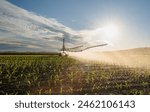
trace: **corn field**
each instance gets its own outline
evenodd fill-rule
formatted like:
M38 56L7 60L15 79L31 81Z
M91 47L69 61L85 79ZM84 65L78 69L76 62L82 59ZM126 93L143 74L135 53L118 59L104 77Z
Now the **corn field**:
M1 55L0 58L0 94L13 95L19 95L17 94L26 95L61 95L68 94L82 95L89 94L93 95L98 94L98 95L121 94L127 94L131 95L136 94L136 95L143 94L150 94L150 68L135 68L125 66L101 63L87 62L81 62L71 58L67 57L63 57L52 55L54 56L48 55L8 55Z

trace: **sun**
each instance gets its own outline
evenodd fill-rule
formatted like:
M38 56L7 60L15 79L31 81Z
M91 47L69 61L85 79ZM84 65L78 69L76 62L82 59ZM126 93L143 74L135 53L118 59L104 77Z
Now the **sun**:
M104 28L103 26L103 31L104 35L110 38L115 37L119 34L119 29L117 25L113 24L110 24L106 25Z

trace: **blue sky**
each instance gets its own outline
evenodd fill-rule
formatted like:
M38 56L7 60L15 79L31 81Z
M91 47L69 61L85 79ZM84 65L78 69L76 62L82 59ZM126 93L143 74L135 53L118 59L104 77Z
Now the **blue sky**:
M63 26L70 29L67 33L68 38L72 38L73 36L68 37L73 34L71 32L76 32L72 35L79 35L76 37L81 37L83 42L87 42L88 43L93 41L102 41L107 43L111 46L107 46L104 50L112 50L125 49L139 47L150 47L150 0L7 0L12 4L13 4L17 7L24 9L29 12L34 12L37 16L41 16L48 19L52 19L60 25L65 25ZM117 27L117 35L107 35L102 32L103 28L105 31L105 33L110 33L110 31L107 32L106 28L105 27L111 25L109 24L113 24L113 26ZM79 43L75 40L76 44L75 45ZM111 32L114 31L114 27L113 29ZM36 40L37 42L38 44L38 40ZM42 42L40 45L42 46ZM1 30L3 30L2 27Z
M148 0L43 0L45 1L39 0L35 0L37 1L31 0L7 0L14 4L24 9L34 12L43 16L51 18L55 18L62 23L70 27L79 30L77 29L82 29L91 28L90 24L94 23L94 20L100 21L107 18L112 19L118 19L123 18L126 22L131 24L132 25L140 26L144 26L146 29L150 24L149 20L150 16L150 1Z

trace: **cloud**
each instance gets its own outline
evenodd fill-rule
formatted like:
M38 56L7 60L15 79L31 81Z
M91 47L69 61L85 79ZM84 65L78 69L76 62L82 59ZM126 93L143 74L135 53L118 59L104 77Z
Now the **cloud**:
M67 41L68 45L72 46L81 42L83 39L79 33L79 32L76 31L71 29L71 28L65 26L53 18L46 18L18 7L4 0L1 0L0 7L0 51L7 50L26 50L30 48L31 48L31 50L35 49L36 50L40 50L55 51L61 48L62 44L62 37L66 38L66 43Z
M85 38L82 39L84 40L83 41L89 45L90 43L90 45L97 44L106 43L104 42L105 38L103 28L97 28L95 29L94 29L90 30L92 29L88 30L83 30L79 31L80 36Z

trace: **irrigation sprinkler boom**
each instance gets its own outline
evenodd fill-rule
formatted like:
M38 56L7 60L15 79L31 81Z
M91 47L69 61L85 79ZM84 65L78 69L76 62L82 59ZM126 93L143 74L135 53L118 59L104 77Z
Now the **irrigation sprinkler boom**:
M107 44L106 43L102 44L95 45L86 47L82 45L71 48L66 48L65 43L65 38L63 38L63 43L61 51L60 49L61 53L61 56L68 56L67 53L68 52L80 52L84 51L88 49L97 47L106 46Z

